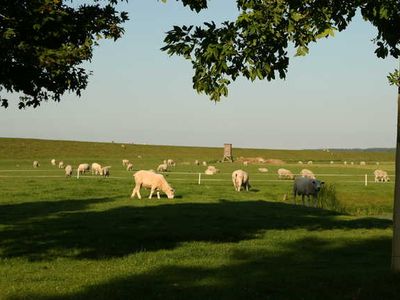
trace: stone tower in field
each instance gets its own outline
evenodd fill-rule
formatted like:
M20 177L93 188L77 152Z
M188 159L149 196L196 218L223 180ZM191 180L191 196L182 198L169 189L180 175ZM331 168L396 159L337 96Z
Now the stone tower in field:
M224 144L224 155L222 161L223 162L233 162L232 148L232 144Z

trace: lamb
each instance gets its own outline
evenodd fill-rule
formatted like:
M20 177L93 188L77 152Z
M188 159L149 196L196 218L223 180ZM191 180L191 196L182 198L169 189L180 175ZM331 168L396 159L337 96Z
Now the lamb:
M237 170L232 173L232 181L236 192L237 190L239 193L242 187L248 191L250 187L248 173L242 170Z
M132 163L128 163L127 166L126 170L128 171L132 171L133 169L133 164Z
M99 174L105 177L109 177L110 175L110 170L111 166L106 166L101 168L101 174Z
M61 169L65 167L64 164L63 160L62 162L61 160L58 165L58 169L59 168Z
M65 172L65 176L67 177L71 177L72 175L73 170L71 165L68 165L64 168Z
M122 166L127 166L129 164L129 160L127 159L123 159L122 162Z
M219 170L213 166L207 166L209 167L205 170L205 174L208 175L213 175L219 172Z
M51 163L53 166L56 166L56 161L57 160L53 159L52 158Z
M390 179L387 174L387 173L388 172L378 169L374 171L375 178L375 182L386 182L390 181Z
M40 166L39 162L35 160L34 162L33 160L33 168L38 168Z
M96 163L92 163L91 168L91 173L97 175L103 175L102 172L102 166L100 164Z
M86 172L90 171L90 165L86 163L82 163L84 164L80 164L77 169L77 177L78 179L80 175L85 173Z
M141 187L152 189L148 198L151 199L154 191L157 191L157 198L160 199L159 190L163 191L167 195L168 199L174 199L174 191L168 183L162 174L157 174L151 171L141 170L133 175L135 182L135 186L132 192L131 199L137 194L138 198L141 199L140 191Z
M293 173L290 171L286 169L281 168L277 171L279 179L294 179Z
M311 179L315 179L316 178L312 171L311 171L307 169L302 169L304 170L301 170L300 174L302 177L306 177Z
M168 170L168 165L164 163L162 164L160 164L157 168L157 172L167 172Z
M177 166L175 165L177 164L173 161L175 160L169 159L167 161L167 165L173 167Z

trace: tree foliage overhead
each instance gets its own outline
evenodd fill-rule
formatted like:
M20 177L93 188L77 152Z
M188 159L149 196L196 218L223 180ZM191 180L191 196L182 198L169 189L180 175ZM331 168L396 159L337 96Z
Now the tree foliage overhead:
M82 62L90 60L98 40L104 38L116 40L121 37L124 31L120 25L128 19L126 12L118 12L115 7L120 0L88 0L84 1L68 0L0 0L0 92L20 93L19 109L28 106L37 107L43 101L51 100L60 101L60 97L66 92L73 92L80 96L82 90L86 88L88 81L88 71L81 67ZM0 96L1 106L8 107L8 100Z
M226 21L218 26L212 22L206 23L202 26L176 26L168 32L164 41L166 45L161 49L172 55L180 55L191 61L194 69L193 86L199 93L205 93L210 96L211 100L219 101L222 96L227 96L228 92L227 86L239 76L243 76L250 80L261 79L273 80L278 77L285 78L289 63L288 46L294 45L297 55L306 55L309 50L309 44L325 37L333 36L335 31L341 31L347 28L358 10L364 19L376 27L378 33L373 41L376 46L375 54L381 58L389 57L400 58L400 0L357 0L353 1L345 0L236 0L239 15L235 21ZM182 0L183 4L195 10L207 8L207 0ZM400 83L397 69L389 79L391 83Z

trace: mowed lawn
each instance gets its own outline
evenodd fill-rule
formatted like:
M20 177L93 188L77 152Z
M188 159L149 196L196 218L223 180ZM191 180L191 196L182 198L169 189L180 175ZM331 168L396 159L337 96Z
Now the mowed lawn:
M392 234L393 176L391 183L374 183L372 172L378 166L393 175L393 152L341 152L234 149L234 156L271 158L285 160L284 165L228 163L217 163L222 157L222 148L206 148L127 145L108 143L87 143L0 138L0 299L400 299L400 277L390 273L391 238ZM326 209L306 207L294 203L291 193L292 181L278 181L276 171L280 166L297 173L306 166L328 184L335 187L341 212ZM176 191L176 199L147 199L148 191L142 190L143 200L129 199L133 186L132 172L125 171L121 163L124 158L131 159L135 169L155 169L164 159L171 158L178 163L166 177ZM110 179L86 175L79 178L65 178L62 170L50 165L51 158L73 165L96 162L112 166ZM231 171L241 168L249 171L252 188L249 192L235 193L230 178ZM200 186L197 180L206 167L193 165L195 159L214 165L222 171L214 176L202 175ZM298 165L297 160L313 160L313 165ZM32 168L32 160L38 160L41 165L37 170ZM258 167L268 167L269 173L259 173ZM367 161L367 166L360 166L359 161ZM344 159L355 164L343 165ZM368 186L363 185L368 174Z

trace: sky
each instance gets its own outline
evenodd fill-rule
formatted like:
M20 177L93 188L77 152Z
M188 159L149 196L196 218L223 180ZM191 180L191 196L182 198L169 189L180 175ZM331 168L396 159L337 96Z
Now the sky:
M375 48L371 40L377 35L374 27L357 16L345 31L311 45L309 55L305 57L291 57L289 69L286 80L252 82L242 78L232 83L229 88L229 96L217 104L192 89L193 72L190 62L180 57L171 57L160 51L166 33L173 25L200 24L205 21L233 20L237 14L235 1L219 0L210 1L208 10L197 14L184 7L178 2L170 0L166 4L153 0L130 0L128 4L121 5L121 9L128 11L130 19L124 26L126 31L124 37L116 42L104 40L95 50L93 60L84 66L93 72L88 87L79 98L73 94L65 95L60 103L48 102L35 109L17 110L16 95L11 95L9 109L0 109L0 137L13 137L150 144L162 145L221 146L225 143L232 143L233 147L279 149L395 147L397 89L387 83L387 75L399 66L395 59L378 59L374 53Z

